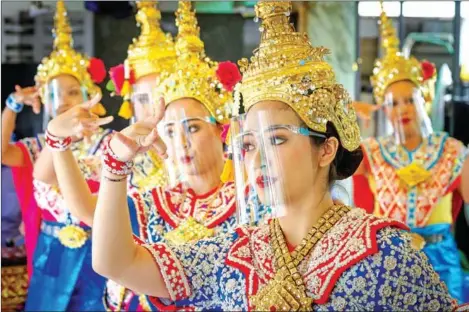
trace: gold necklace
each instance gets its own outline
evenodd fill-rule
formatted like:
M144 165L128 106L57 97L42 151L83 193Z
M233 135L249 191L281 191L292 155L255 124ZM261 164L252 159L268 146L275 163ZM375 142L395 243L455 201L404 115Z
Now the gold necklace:
M250 297L250 301L252 305L256 310L269 311L273 310L292 311L311 311L313 300L306 293L306 288L302 277L297 268L325 233L335 225L350 209L346 206L334 205L325 212L294 251L290 254L286 241L277 218L270 223L270 233L271 245L274 253L276 270L275 277L255 295Z

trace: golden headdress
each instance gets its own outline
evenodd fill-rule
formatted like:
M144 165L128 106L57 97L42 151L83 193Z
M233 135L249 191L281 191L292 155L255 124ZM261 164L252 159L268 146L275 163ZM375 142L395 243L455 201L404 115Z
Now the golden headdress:
M119 112L119 116L128 119L132 116L132 109L130 104L131 86L138 79L151 74L161 74L162 72L171 71L176 58L173 39L169 33L165 34L160 27L161 13L157 7L157 1L136 1L137 9L136 20L141 29L140 35L129 45L127 58L122 65L111 68L110 74L113 85L108 87L109 91L114 91L119 95L123 97L124 101Z
M243 73L243 79L239 89L242 95L245 111L260 101L274 100L283 102L290 106L311 129L318 132L325 133L327 128L327 123L331 122L337 131L342 145L347 151L355 151L360 145L360 132L356 119L355 111L351 106L351 99L343 86L336 83L335 75L331 66L324 61L324 55L328 53L328 49L321 47L312 47L307 35L298 33L289 22L291 7L291 1L259 1L256 6L256 16L262 20L260 45L249 63L247 59L242 59L239 64Z
M138 10L136 16L136 20L141 29L139 37L133 39L133 43L129 45L127 60L131 69L135 74L135 80L147 75L171 70L176 58L173 39L169 33L164 33L160 27L161 13L157 8L157 1L137 1L136 3Z
M431 101L433 96L431 90L431 84L434 84L436 71L434 65L427 61L420 62L414 57L405 57L399 49L399 40L391 21L387 16L384 10L383 2L381 0L380 30L382 45L384 56L380 59L376 60L372 75L370 79L373 89L373 93L376 101L379 105L384 101L385 91L391 84L398 81L409 80L422 89L424 96L427 101Z
M173 72L161 75L158 85L157 94L164 97L167 104L179 99L186 98L192 98L197 100L203 104L217 121L221 123L228 123L231 112L232 96L231 90L233 85L227 85L220 76L220 69L224 68L228 68L228 78L233 76L240 75L235 64L230 63L218 63L209 59L205 54L204 45L200 38L200 30L197 24L195 13L191 8L191 1L179 1L178 9L176 12L176 24L178 27L178 35L176 41L176 46L177 60Z
M98 74L99 78L94 78L90 73L90 59L84 55L75 51L73 47L72 31L68 19L65 5L63 0L58 0L56 7L56 11L54 19L54 27L53 32L54 36L53 49L52 53L47 57L43 58L41 63L38 67L35 78L36 84L40 86L40 95L43 101L46 99L46 85L52 79L63 74L67 74L76 78L86 89L89 95L93 96L98 93L101 93L101 89L95 84L95 80L103 80L106 74L105 70L100 60L94 59L99 65Z

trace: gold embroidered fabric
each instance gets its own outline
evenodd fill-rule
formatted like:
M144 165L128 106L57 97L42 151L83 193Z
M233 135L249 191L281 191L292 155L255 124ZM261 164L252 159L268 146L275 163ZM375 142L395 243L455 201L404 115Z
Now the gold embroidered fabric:
M287 244L279 223L278 219L274 219L270 225L270 232L271 242L276 262L277 269L274 278L255 295L250 298L252 304L257 310L268 311L277 310L288 311L307 311L311 310L313 299L306 294L306 289L301 275L298 271L297 267L305 258L316 244L328 230L332 228L342 215L348 212L349 208L345 206L333 206L320 218L307 235L291 254L288 249Z
M452 311L456 304L422 252L415 250L411 245L411 236L402 230L386 226L375 232L377 225L391 221L367 215L363 210L354 208L343 216L317 243L310 255L297 268L304 281L307 295L315 300L310 310L321 311ZM239 227L235 232L200 241L196 245L190 244L171 246L156 244L151 247L153 256L160 266L160 270L173 300L184 300L184 305L199 310L247 311L251 309L250 297L259 293L259 290L273 279L275 275L273 260L274 256L269 234L269 224L259 227ZM351 260L348 254L371 248L376 245L377 251L345 268L340 273L337 280L328 278L330 272L335 272ZM317 302L324 292L323 288L328 288L330 292L323 303ZM317 267L324 263L328 263L327 267Z
M168 232L164 235L165 239L174 244L182 244L190 242L197 241L204 238L208 238L214 235L215 231L206 227L202 224L198 222L192 217L188 217L176 228L172 231Z

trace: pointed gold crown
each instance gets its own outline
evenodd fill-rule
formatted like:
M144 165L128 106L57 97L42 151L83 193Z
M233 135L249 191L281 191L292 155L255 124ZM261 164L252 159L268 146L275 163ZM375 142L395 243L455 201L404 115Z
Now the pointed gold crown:
M370 79L373 89L373 94L377 103L380 104L384 101L385 91L392 83L405 80L409 80L417 86L421 88L427 101L431 100L430 87L431 83L434 83L435 79L426 78L422 68L422 63L415 58L411 56L407 58L403 55L399 49L399 40L396 35L396 31L392 24L392 20L388 18L385 12L383 3L381 0L380 30L383 53L383 58L375 60L375 66L373 70L373 74Z
M197 100L203 104L217 121L221 123L227 123L229 120L229 115L231 111L232 93L225 90L217 78L216 70L217 72L218 63L209 59L205 54L204 48L204 44L200 38L200 30L197 24L195 13L192 9L190 1L180 1L176 13L176 24L178 27L178 35L176 39L176 46L177 60L172 72L161 75L158 85L157 96L163 96L167 105L172 102L184 98L192 98Z
M243 73L243 79L239 89L242 95L245 112L258 102L270 100L283 102L290 106L311 129L318 132L325 133L327 129L327 123L331 122L337 131L342 145L345 149L352 151L358 148L360 143L360 134L355 112L351 105L351 99L343 86L336 83L335 76L331 66L324 61L324 56L329 51L322 47L312 47L307 35L298 33L289 22L289 17L291 10L291 1L259 1L255 9L257 18L262 19L261 32L261 40L259 48L255 50L250 62L246 59L242 59L239 64Z
M88 71L89 61L88 57L77 52L73 48L72 30L68 20L66 8L63 0L59 0L56 5L56 12L54 18L54 23L53 36L54 34L53 50L49 56L43 58L41 63L38 67L35 79L36 83L40 86L40 94L43 101L46 96L46 85L53 78L63 74L67 74L76 78L86 89L91 96L101 92L100 88L94 83Z
M157 1L136 1L137 9L136 20L141 29L139 37L133 39L133 43L129 45L127 61L131 69L135 72L135 80L150 74L158 74L162 72L171 70L176 57L173 40L170 34L165 34L160 27L161 14L157 7Z

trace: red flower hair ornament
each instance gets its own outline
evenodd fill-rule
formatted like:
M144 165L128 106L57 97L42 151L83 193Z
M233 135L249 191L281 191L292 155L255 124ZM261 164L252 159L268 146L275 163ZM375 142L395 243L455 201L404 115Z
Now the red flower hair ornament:
M434 64L426 60L421 62L422 75L423 81L426 81L430 79L435 75L436 71L435 65Z
M94 58L90 58L89 64L87 69L93 81L94 82L98 84L102 82L105 79L106 75L106 69L104 63L101 59L92 57Z
M223 88L227 91L231 92L239 81L241 81L242 77L237 65L231 62L227 61L228 62L223 62L219 63L216 73L218 79L223 86Z

